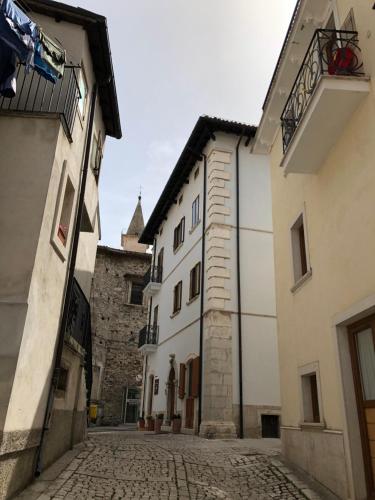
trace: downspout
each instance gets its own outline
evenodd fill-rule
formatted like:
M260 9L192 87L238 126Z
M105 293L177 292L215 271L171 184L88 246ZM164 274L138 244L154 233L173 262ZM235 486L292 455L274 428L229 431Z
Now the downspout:
M244 439L244 426L243 403L243 375L242 342L242 318L241 295L241 283L240 250L240 211L239 190L240 179L239 168L240 164L239 155L239 149L243 136L243 132L238 141L236 148L236 245L237 267L237 297L238 319L238 351L239 373L239 435L240 439Z
M69 308L73 287L73 283L79 240L81 224L84 206L84 200L91 148L92 136L95 112L97 96L97 83L93 86L86 140L84 160L83 164L76 217L68 272L67 277L65 296L63 306L56 350L53 374L51 380L47 404L44 419L40 442L37 450L36 463L34 474L37 478L41 474L42 470L42 454L45 434L49 427L50 416L52 412L55 392L58 382L66 328L67 326Z
M198 431L200 427L202 419L202 395L203 363L203 338L204 316L204 298L205 276L205 242L206 220L206 202L207 180L207 156L203 153L202 153L204 169L203 174L204 178L203 189L202 232L202 245L201 268L201 283L200 306L200 325L199 348L199 384L198 417Z

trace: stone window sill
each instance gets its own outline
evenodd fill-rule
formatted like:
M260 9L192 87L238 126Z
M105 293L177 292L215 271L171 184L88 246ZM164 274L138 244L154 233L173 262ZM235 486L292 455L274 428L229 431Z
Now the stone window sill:
M198 294L196 295L190 299L188 299L190 300L186 302L186 305L190 305L192 303L197 300L200 295L201 294Z
M170 319L172 319L180 313L181 309L178 310L174 312L170 315Z
M201 221L200 219L195 225L194 227L193 225L189 231L189 234L192 234L199 225L200 225Z
M310 268L311 269L297 281L290 289L291 293L294 293L300 289L312 276L312 269Z

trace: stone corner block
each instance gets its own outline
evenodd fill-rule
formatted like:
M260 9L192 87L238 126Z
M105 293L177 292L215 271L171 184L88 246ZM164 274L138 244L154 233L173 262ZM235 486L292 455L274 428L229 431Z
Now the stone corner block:
M223 422L215 421L203 421L200 426L199 435L200 437L208 439L230 439L237 438L237 434L235 424L231 421L221 421Z

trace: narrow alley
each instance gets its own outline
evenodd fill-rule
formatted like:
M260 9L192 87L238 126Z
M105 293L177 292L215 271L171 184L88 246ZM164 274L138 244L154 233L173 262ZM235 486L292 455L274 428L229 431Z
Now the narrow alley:
M87 441L66 454L53 466L42 474L41 478L19 496L18 500L81 499L228 499L317 499L325 497L313 492L310 485L301 480L279 460L279 440L205 440L195 436L146 433L131 431L104 431L91 432Z

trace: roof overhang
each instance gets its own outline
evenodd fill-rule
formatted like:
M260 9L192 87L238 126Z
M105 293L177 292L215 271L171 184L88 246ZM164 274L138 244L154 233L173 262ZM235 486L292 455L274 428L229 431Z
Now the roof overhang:
M58 2L50 0L23 0L22 4L29 8L33 12L55 18L57 20L80 25L86 30L88 36L89 44L96 80L99 87L99 97L107 135L119 139L122 137L121 126L112 60L106 18L103 16L84 9L74 7Z
M215 132L223 132L239 136L242 135L247 138L253 138L256 131L256 127L246 124L205 116L201 116L198 120L181 154L151 215L139 240L140 243L153 244L155 236L169 209L197 161L208 141L215 138Z

